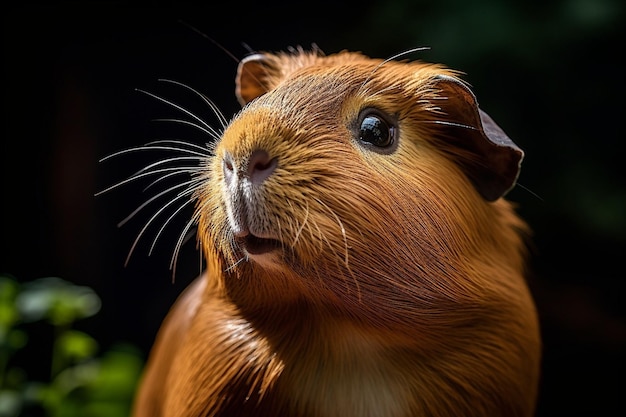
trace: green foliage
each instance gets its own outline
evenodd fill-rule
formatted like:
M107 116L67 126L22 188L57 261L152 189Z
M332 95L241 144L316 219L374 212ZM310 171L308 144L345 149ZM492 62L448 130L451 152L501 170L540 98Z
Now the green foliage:
M101 307L100 299L91 288L75 285L58 278L43 278L32 282L20 284L10 276L0 276L0 417L16 417L27 410L38 409L44 417L101 417L127 416L137 381L143 365L139 351L129 345L119 345L99 355L99 343L88 334L72 328L74 322L96 315ZM15 364L14 358L28 345L27 325L36 322L42 322L52 327L53 335L49 345L39 347L44 351L49 348L51 356L50 375L48 381L34 381L27 378L25 371Z

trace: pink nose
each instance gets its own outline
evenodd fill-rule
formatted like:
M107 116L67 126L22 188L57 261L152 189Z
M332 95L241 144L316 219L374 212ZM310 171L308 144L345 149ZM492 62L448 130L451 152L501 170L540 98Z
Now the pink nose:
M270 177L277 167L277 158L270 158L269 154L263 150L255 150L250 156L246 164L244 163L239 167L237 167L231 155L227 153L224 157L223 164L224 173L226 182L231 183L237 177L247 178L253 185L260 185L269 177ZM237 170L239 170L239 175L234 175Z
M252 153L248 162L247 171L247 176L253 184L260 184L266 180L275 170L277 165L277 158L270 158L269 154L262 150L257 150Z

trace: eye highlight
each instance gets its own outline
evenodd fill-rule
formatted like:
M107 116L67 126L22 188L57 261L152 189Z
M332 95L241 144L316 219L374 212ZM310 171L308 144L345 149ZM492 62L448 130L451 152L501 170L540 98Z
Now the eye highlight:
M397 126L395 122L391 117L376 109L369 108L361 111L358 119L356 131L359 143L375 152L388 153L392 151L397 140Z

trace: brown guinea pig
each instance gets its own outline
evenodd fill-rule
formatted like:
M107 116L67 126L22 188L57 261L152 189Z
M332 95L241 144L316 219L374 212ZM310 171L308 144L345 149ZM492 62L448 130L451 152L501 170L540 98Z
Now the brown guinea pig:
M478 105L475 97L456 72L439 65L417 62L371 59L359 53L343 52L331 55L299 49L288 53L257 53L240 62L235 91L244 107L230 122L196 174L194 194L199 241L206 259L206 271L183 293L163 323L150 356L134 407L134 416L286 416L313 417L532 416L535 407L540 363L540 339L535 308L524 278L527 227L503 196L516 182L523 153Z

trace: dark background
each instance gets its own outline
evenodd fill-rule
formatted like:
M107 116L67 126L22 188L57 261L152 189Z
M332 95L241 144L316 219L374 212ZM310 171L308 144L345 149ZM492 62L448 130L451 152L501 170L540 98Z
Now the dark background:
M103 300L102 312L82 325L105 347L120 341L130 342L147 353L160 322L176 296L199 271L199 258L192 241L183 247L174 284L168 266L174 244L190 213L185 211L169 226L148 258L149 246L162 221L149 229L125 269L123 264L133 241L149 217L142 214L120 229L115 225L148 198L138 186L124 187L96 198L93 194L140 169L145 161L141 154L100 163L98 159L116 151L166 136L203 143L209 140L183 127L169 128L151 119L182 115L135 90L142 89L174 99L210 120L210 112L189 93L157 80L163 78L185 83L210 97L229 118L238 108L233 92L236 61L210 40L188 27L193 26L239 59L251 50L279 50L291 46L316 44L327 53L348 49L383 58L414 47L427 46L432 49L410 57L439 62L465 72L482 106L527 153L518 187L508 194L535 231L531 283L540 314L545 348L538 416L612 416L624 411L626 333L623 259L626 237L626 199L624 167L624 2L620 0L483 1L381 1L356 3L318 2L272 4L262 3L143 5L108 1L7 5L3 11L3 57L2 218L0 272L12 273L22 282L51 275L94 288Z

